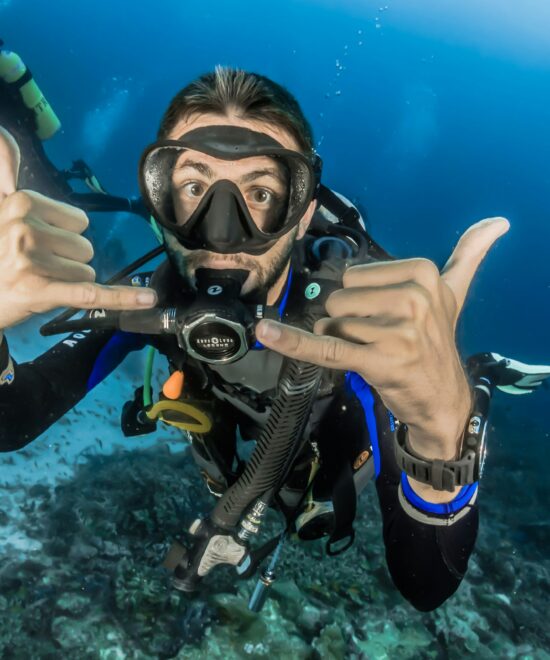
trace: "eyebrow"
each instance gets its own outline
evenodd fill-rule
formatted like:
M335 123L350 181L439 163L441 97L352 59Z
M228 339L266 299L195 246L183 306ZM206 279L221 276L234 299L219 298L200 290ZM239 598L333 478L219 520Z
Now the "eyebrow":
M179 170L184 169L189 167L198 170L202 174L209 178L213 178L214 174L213 170L209 166L204 163L196 161L187 160L182 163L174 169Z
M241 183L246 183L266 175L274 177L282 183L286 183L284 179L278 171L274 168L263 168L265 169L256 170L246 174L240 180Z
M283 177L276 168L264 168L262 169L253 171L243 175L239 181L242 183L247 183L265 175L269 175L277 179L282 183L286 183ZM214 178L214 171L205 163L198 161L187 160L175 168L179 170L187 168L191 168L195 169L208 178Z

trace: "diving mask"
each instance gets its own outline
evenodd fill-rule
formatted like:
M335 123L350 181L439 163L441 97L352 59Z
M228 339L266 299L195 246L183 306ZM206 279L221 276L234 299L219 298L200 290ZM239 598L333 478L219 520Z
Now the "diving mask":
M185 134L179 140L162 140L151 145L143 152L139 168L139 179L142 196L154 218L174 235L184 247L190 250L203 249L222 254L238 253L261 254L267 251L278 239L298 224L310 203L316 196L320 182L321 160L316 154L311 160L299 152L287 149L268 135L242 127L221 125L197 128ZM215 159L245 163L246 158L254 158L254 167L232 178L218 178L210 166L208 158L201 160L200 153Z

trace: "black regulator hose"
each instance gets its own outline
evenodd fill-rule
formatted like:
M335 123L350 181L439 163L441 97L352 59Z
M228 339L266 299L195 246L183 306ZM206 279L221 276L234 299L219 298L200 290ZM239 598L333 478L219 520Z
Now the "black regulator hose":
M235 529L248 506L262 495L272 491L283 482L291 465L291 461L296 445L301 439L320 383L322 368L312 364L292 359L285 358L282 368L277 395L273 403L269 417L258 438L256 446L241 476L221 497L210 517L212 521L217 527L227 530ZM309 314L302 326L311 329L317 317Z
M239 573L246 574L257 565L247 548L246 539L257 532L267 508L287 476L299 445L321 380L322 368L308 363L285 358L276 396L269 416L257 442L256 447L241 476L222 496L209 518L195 520L189 531L194 537L192 548L188 550L176 543L172 547L164 565L174 571L173 586L184 592L196 591L200 581L218 564L228 564L236 566ZM246 511L246 521L241 520ZM178 554L176 561L171 558Z

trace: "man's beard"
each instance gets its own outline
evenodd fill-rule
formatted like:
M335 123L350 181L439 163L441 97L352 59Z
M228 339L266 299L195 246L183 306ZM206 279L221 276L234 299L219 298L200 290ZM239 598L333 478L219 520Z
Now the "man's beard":
M165 246L172 265L176 268L178 274L188 288L195 289L195 272L197 268L208 267L208 261L225 261L225 269L241 269L254 274L254 283L251 289L247 287L241 298L247 300L254 301L262 293L266 294L278 281L288 264L293 249L298 227L296 227L279 239L272 248L262 255L255 256L244 253L230 254L224 254L216 253L205 250L186 250L171 233L164 229Z

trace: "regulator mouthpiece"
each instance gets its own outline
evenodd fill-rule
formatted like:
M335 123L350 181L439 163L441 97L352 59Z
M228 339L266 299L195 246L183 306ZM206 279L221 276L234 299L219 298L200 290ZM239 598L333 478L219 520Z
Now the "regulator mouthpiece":
M240 298L241 290L249 271L237 269L223 270L200 268L196 270L197 297L179 323L177 334L179 344L191 356L206 363L219 364L234 362L245 355L254 342L254 315L252 310L260 311L263 306L248 306Z

